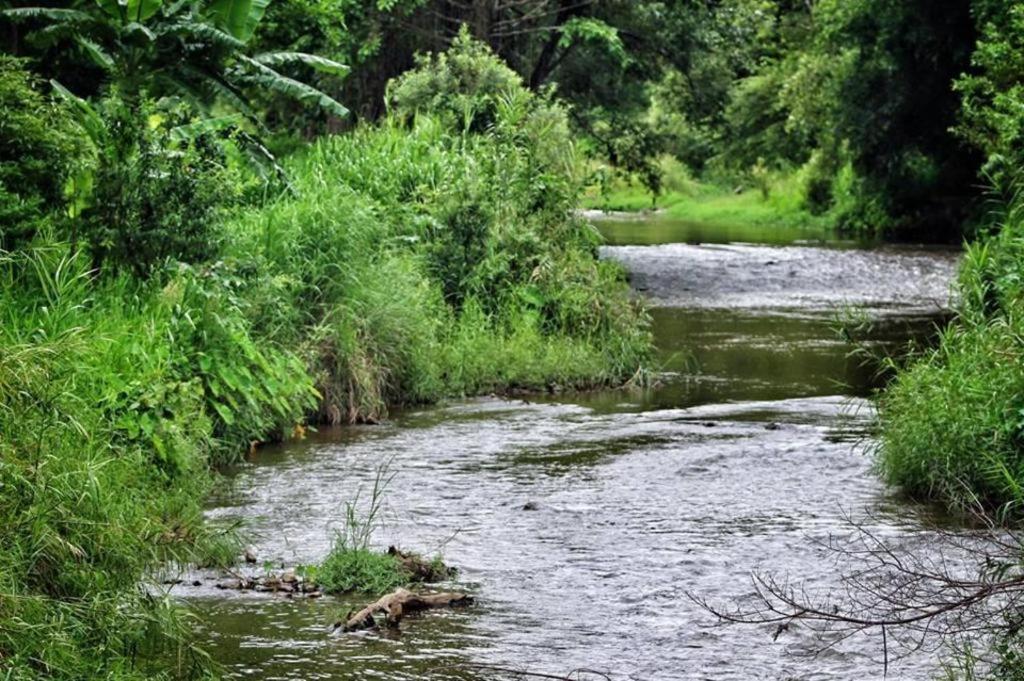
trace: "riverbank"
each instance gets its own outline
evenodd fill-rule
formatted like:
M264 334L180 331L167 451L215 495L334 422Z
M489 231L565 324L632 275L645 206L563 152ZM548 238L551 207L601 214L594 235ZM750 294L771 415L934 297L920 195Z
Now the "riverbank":
M1024 286L1024 228L1018 207L1010 206L995 233L968 246L956 285L956 317L942 335L939 345L900 370L892 386L881 400L880 464L887 479L914 497L938 501L949 507L970 513L983 509L1006 521L1019 522L1024 504L1024 362Z
M434 105L429 112L399 105L386 121L306 146L279 169L288 184L261 181L228 155L199 158L191 146L149 137L169 133L154 122L131 151L166 172L140 172L138 164L104 170L131 184L111 210L123 222L73 223L66 240L53 227L64 215L34 217L28 239L0 259L0 534L1 660L11 680L103 678L113 680L205 677L209 663L172 600L153 597L152 571L163 564L229 564L240 552L232 530L204 522L201 501L220 484L209 469L249 456L267 442L302 439L312 424L381 421L389 408L495 391L568 389L620 385L636 375L651 353L647 316L633 301L621 267L597 259L599 239L588 222L576 216L579 172L563 108L529 93L515 77L506 91L517 107L498 111L490 95L481 94L478 112L490 121L485 130ZM513 73L473 44L459 43L483 67Z
M771 173L759 178L756 186L750 179L716 184L693 179L678 163L662 161L663 189L655 197L641 183L618 177L603 186L595 184L588 187L583 198L582 207L594 211L633 213L654 212L669 218L690 221L711 230L735 228L762 228L824 230L834 227L835 219L827 215L814 215L805 208L800 179L795 173Z

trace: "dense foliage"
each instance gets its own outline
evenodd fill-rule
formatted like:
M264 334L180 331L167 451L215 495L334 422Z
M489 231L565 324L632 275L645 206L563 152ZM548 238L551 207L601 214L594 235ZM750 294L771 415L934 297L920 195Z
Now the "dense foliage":
M296 48L320 51L355 65L352 77L338 88L369 105L356 107L361 115L377 118L386 81L413 63L416 51L437 50L453 41L462 26L495 52L537 92L551 86L571 105L571 123L595 161L610 167L619 179L639 182L655 195L667 190L663 156L672 156L705 181L719 185L756 184L758 174L799 175L803 210L829 215L832 224L860 232L914 232L934 239L958 234L966 217L975 212L981 154L949 129L957 124L960 96L951 86L956 79L976 97L991 98L1015 72L1006 60L996 88L972 79L972 54L978 34L1010 31L1005 1L963 0L947 3L870 0L734 0L662 2L535 0L486 3L457 3L416 0L382 3L278 2L272 35ZM974 57L975 67L997 56L982 48ZM1013 102L1002 99L999 106L1011 112Z
M79 134L68 110L42 95L34 78L13 59L0 55L0 136L0 250L12 250L26 243L54 220L60 221L60 216L53 213L52 206L61 204L65 197L65 183L71 179L80 149Z
M1024 128L1024 111L1013 103L1019 100L1020 75L1014 68L1024 60L1020 6L1006 2L978 2L975 11L984 29L972 59L974 70L956 81L956 91L964 96L956 132L986 156L984 167L992 185L988 206L993 222L985 237L969 247L957 285L957 319L944 334L938 348L901 373L882 403L882 467L888 478L914 494L958 505L977 502L1009 511L1015 517L1024 498L1024 376L1019 359L1022 304L1022 280L1024 207L1020 192L1020 130Z

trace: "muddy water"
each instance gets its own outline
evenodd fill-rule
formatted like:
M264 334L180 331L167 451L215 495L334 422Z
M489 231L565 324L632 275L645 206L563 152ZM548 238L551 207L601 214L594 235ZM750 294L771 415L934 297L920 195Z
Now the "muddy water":
M472 400L400 415L383 426L325 431L302 443L263 452L233 475L232 490L212 502L211 519L246 522L260 558L279 566L315 562L326 553L346 499L369 485L380 462L389 458L397 475L389 488L386 524L375 540L427 552L438 550L462 571L457 584L479 597L472 609L431 613L404 621L400 632L331 636L327 626L351 605L340 599L299 600L220 592L204 584L181 593L195 606L211 648L231 679L472 679L493 677L478 665L497 665L563 674L580 667L601 670L614 679L881 679L880 642L860 638L814 658L806 656L812 642L798 631L774 639L763 629L718 626L686 597L689 592L724 600L747 595L751 569L770 569L827 588L836 570L813 540L848 531L842 515L872 513L875 532L892 537L918 533L920 511L892 497L870 472L867 395L878 379L874 368L848 356L850 346L835 329L839 312L860 322L854 332L882 352L928 336L946 301L956 254L934 249L807 241L802 234L757 233L692 235L692 225L635 220L602 225L613 244L602 255L625 263L634 285L651 302L663 384L645 393L612 393L540 400ZM928 678L937 660L923 653L889 667L891 678Z

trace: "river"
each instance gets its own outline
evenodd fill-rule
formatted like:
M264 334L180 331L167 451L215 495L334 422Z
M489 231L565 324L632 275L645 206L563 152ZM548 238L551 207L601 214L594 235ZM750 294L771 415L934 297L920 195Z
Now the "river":
M923 530L924 509L903 502L880 483L871 471L871 405L865 399L878 384L877 366L849 354L852 346L836 331L838 316L859 322L856 334L882 353L928 338L945 311L957 253L939 248L849 243L795 230L713 230L656 217L600 221L608 243L601 255L624 263L634 286L651 307L662 381L651 390L523 399L481 398L396 414L381 426L326 429L301 442L265 449L229 475L231 485L211 501L208 513L213 522L243 521L261 560L279 567L322 560L354 490L367 488L385 459L397 474L388 489L385 523L375 540L429 553L439 550L460 572L456 585L476 595L476 606L406 618L399 632L332 635L328 626L352 606L343 599L299 599L214 589L212 579L177 591L194 607L209 648L230 679L471 679L496 677L475 665L498 665L557 675L588 667L616 679L865 679L882 677L881 644L865 636L810 658L811 638L797 630L773 640L770 629L719 625L687 597L688 592L724 601L749 595L751 570L768 570L827 589L837 570L816 540L851 531L843 516L871 516L871 528L885 537L912 537ZM890 665L891 678L930 679L938 660L929 652Z

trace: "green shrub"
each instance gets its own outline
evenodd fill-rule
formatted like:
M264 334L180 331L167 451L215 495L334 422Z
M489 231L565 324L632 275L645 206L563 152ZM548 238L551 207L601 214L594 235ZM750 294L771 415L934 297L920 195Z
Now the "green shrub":
M38 84L17 59L0 54L0 151L0 250L14 250L23 246L46 225L63 218L59 209L65 204L66 184L82 160L84 152L83 135L64 108L40 93Z
M494 124L501 100L524 88L520 77L500 59L496 57L487 45L472 38L464 24L448 50L437 54L429 53L416 56L416 68L395 79L388 85L387 100L393 112L401 118L411 119L417 114L426 113L440 117L451 129L483 133Z
M213 435L216 441L214 464L233 460L249 448L251 442L275 439L290 432L292 427L303 422L318 403L318 394L303 362L299 355L253 333L246 306L231 289L237 284L223 266L217 264L198 270L181 265L175 277L162 291L163 297L175 305L176 315L169 321L167 331L179 344L181 359L178 369L183 378L195 382L201 389L205 407L214 420Z
M230 198L231 183L225 170L223 153L215 141L204 135L182 140L171 131L185 122L172 111L157 112L146 102L135 103L111 96L102 107L104 134L100 140L99 159L92 182L93 191L88 208L83 213L84 233L93 255L95 269L126 270L139 277L148 276L167 260L192 263L210 260L219 250L217 210Z

